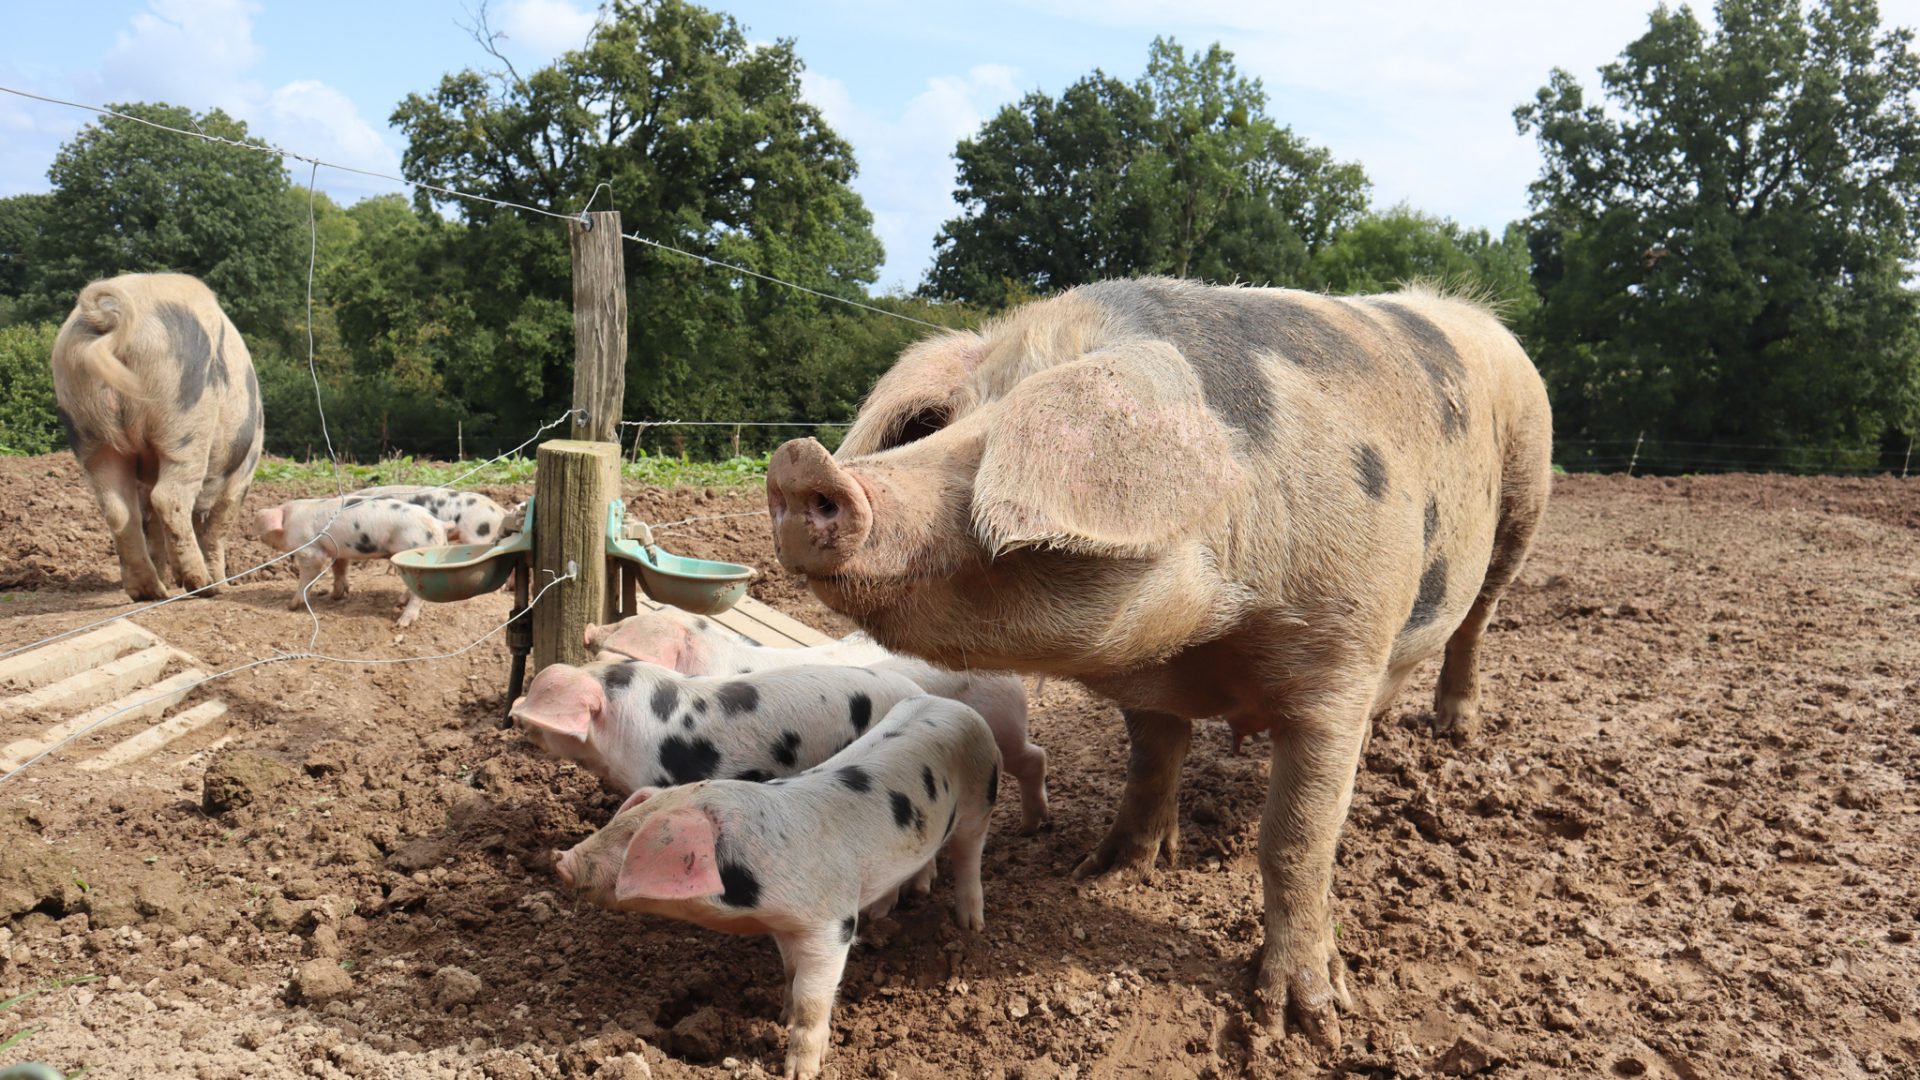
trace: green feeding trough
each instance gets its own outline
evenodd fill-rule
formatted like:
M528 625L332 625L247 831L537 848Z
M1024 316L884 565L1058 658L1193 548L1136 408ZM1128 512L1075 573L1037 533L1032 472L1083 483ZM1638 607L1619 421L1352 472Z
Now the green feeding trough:
M727 610L742 600L755 571L745 565L686 557L667 552L652 542L650 529L636 523L639 539L629 538L623 500L614 499L609 503L606 540L608 556L632 565L642 590L653 600L699 614L716 614ZM533 499L527 500L523 528L493 544L445 545L412 549L395 554L391 560L409 591L430 603L457 602L496 591L508 583L514 570L530 561L534 520Z
M514 570L532 551L533 507L530 499L527 504L522 528L492 544L447 545L410 549L396 554L390 559L409 590L424 600L437 603L462 601L498 590L508 582Z
M609 502L607 542L609 555L634 565L638 569L641 589L653 600L698 614L716 614L730 609L744 597L755 570L740 564L679 556L666 551L652 542L651 530L641 526L637 529L643 534L639 539L627 538L624 501L616 499Z

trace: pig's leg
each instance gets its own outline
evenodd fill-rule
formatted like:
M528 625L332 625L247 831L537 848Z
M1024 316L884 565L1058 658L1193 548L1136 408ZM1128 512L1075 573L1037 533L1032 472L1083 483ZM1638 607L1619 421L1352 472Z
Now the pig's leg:
M86 463L86 472L105 521L113 536L115 549L121 568L123 586L131 599L139 602L166 598L167 592L149 555L142 517L140 488L131 461L111 451L102 451Z
M142 491L138 502L143 521L146 547L162 586L179 582L178 569L172 564L170 551L160 519L151 510L146 492Z
M1263 1002L1267 1022L1278 1031L1291 1023L1312 1041L1332 1048L1341 1044L1336 1009L1350 1006L1344 967L1331 934L1329 899L1336 843L1351 800L1356 771L1369 726L1371 698L1381 676L1352 681L1354 692L1314 705L1289 701L1289 721L1272 727L1269 791L1262 823L1259 852L1264 890L1265 940L1256 992Z
M1047 757L1045 750L1036 744L1025 741L1023 731L1021 745L1012 749L1001 747L1006 770L1019 782L1022 814L1021 834L1030 834L1038 830L1050 817L1049 799L1046 787Z
M849 952L850 942L841 935L838 923L830 923L795 934L776 936L784 955L791 957L793 969L790 991L789 1043L785 1071L788 1080L811 1080L820 1074L829 1040L831 1009Z
M168 551L181 585L191 592L206 590L213 580L200 549L193 521L193 507L203 479L204 461L198 464L163 457L159 465L158 477L150 494L153 510L165 532Z
M333 580L331 592L331 598L336 601L344 599L349 593L349 565L346 559L337 559L332 562Z
M965 930L978 931L984 928L984 900L981 879L981 863L988 830L986 814L981 814L977 822L968 822L970 827L956 833L947 848L952 867L955 891L954 910L957 924Z
M299 610L306 607L311 587L326 570L328 562L323 555L307 549L295 556L295 563L299 571L299 579L295 593L288 606L290 610Z
M937 857L929 860L914 876L910 881L910 888L913 894L920 896L926 896L930 893L937 874Z
M1151 871L1157 856L1164 854L1169 867L1176 864L1178 851L1178 819L1177 796L1181 768L1191 745L1192 721L1164 713L1128 710L1125 715L1130 744L1127 781L1114 821L1102 842L1072 872L1078 879L1120 870L1143 874Z
M781 958L783 969L783 997L778 1022L783 1027L788 1025L792 1020L793 986L795 971L795 962L788 945L789 937L782 935L773 935Z
M1519 573L1545 508L1548 481L1528 477L1525 466L1508 469L1502 479L1501 508L1488 567L1479 594L1465 619L1449 640L1435 696L1436 733L1447 735L1457 745L1472 741L1480 729L1477 656L1480 640L1501 595ZM1545 454L1531 455L1545 462ZM1516 453L1519 458L1529 457L1524 451Z
M408 599L400 614L395 626L403 628L412 624L417 618L423 604L422 599L408 590Z
M211 575L216 582L226 577L226 557L227 537L250 484L250 473L228 478L222 484L207 512L195 518L199 543Z

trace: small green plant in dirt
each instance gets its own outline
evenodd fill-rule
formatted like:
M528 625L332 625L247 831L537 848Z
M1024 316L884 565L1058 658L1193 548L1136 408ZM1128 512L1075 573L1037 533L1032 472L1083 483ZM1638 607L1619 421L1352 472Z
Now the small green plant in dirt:
M337 466L325 460L302 462L281 458L264 458L256 470L255 481L291 488L308 496L326 496L336 491L391 484L441 485L457 482L462 488L530 484L535 479L535 458L510 458L477 466L461 462L440 462L395 456L373 464L341 463ZM643 454L622 461L622 476L627 482L657 486L730 487L756 485L764 481L770 455L736 457L720 461L695 461L682 457Z
M72 986L95 982L101 978L97 974L49 979L41 986L0 1001L0 1014L42 994ZM39 1030L37 1025L24 1028L0 1041L0 1054L21 1044Z

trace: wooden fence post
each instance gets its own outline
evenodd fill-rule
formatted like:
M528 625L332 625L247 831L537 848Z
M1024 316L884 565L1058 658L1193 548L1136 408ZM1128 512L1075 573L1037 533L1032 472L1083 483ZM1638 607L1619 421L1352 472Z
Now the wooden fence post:
M589 659L583 642L585 627L607 619L608 570L605 544L608 502L619 494L619 447L614 443L555 440L538 446L534 515L535 520L532 589L536 593L554 579L574 570L576 578L551 588L535 606L533 617L533 669L536 674L551 663L585 664Z
M575 219L569 221L576 343L571 439L598 442L617 442L624 392L624 372L627 354L627 304L620 213L613 211L586 214L586 221Z

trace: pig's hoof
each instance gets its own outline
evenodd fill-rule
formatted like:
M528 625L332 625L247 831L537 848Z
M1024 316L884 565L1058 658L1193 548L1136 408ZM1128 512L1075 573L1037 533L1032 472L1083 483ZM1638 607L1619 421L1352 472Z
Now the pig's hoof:
M1261 999L1263 1019L1276 1036L1290 1031L1301 1035L1314 1045L1337 1051L1342 1044L1338 1013L1351 1007L1351 1000L1345 984L1345 966L1338 953L1329 944L1325 963L1308 961L1277 969L1263 963L1257 996Z
M1158 858L1164 854L1168 867L1177 866L1177 834L1173 829L1143 833L1123 832L1116 827L1073 871L1071 876L1080 880L1112 874L1128 878L1144 879L1150 875Z
M1480 731L1481 723L1477 704L1464 698L1444 698L1436 702L1434 727L1435 735L1448 738L1455 746L1464 746L1476 741Z

